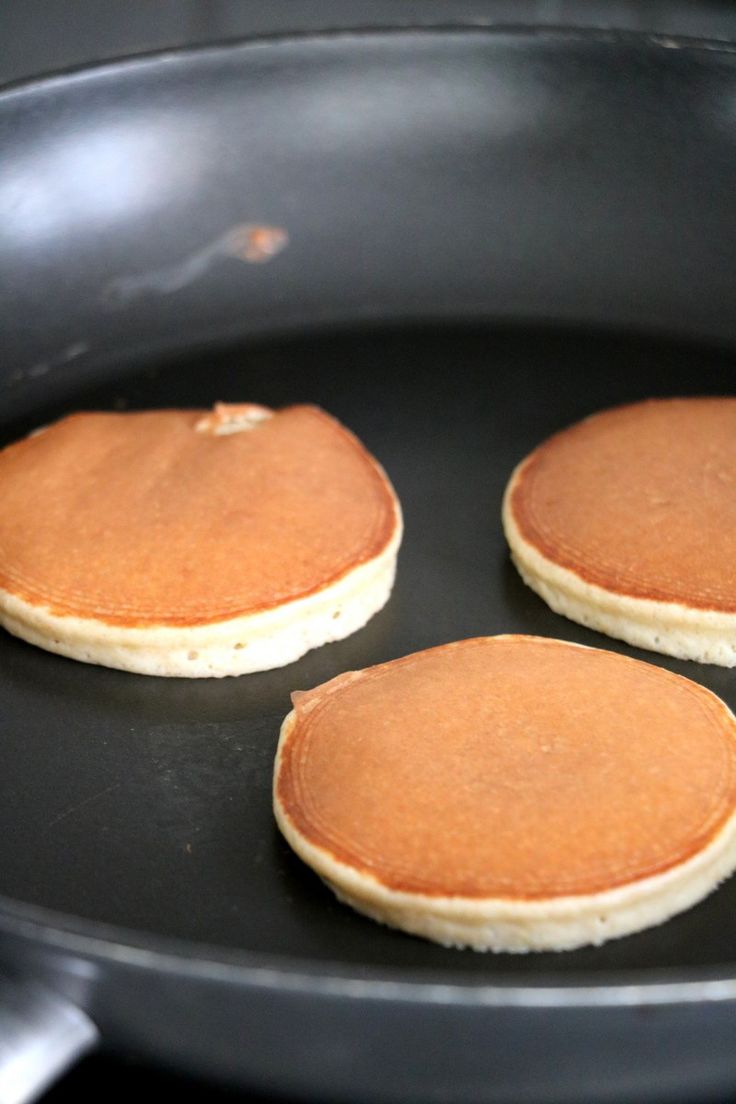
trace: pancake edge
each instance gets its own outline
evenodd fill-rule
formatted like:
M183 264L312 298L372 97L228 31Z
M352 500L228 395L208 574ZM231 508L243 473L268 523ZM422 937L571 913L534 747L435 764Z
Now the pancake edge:
M283 749L296 723L296 710L290 711L282 725L274 764L273 805L277 825L292 850L312 868L339 900L372 920L452 948L499 953L566 951L589 945L597 945L658 925L699 903L736 870L736 809L706 846L683 861L657 874L595 893L537 898L438 896L393 890L372 875L336 858L330 851L311 842L294 824L279 800L277 789ZM736 717L720 698L715 696L735 728Z
M502 508L502 524L513 562L525 584L541 597L553 611L577 623L639 648L683 659L727 667L736 667L736 614L650 599L637 598L587 582L573 570L561 566L541 553L536 546L523 536L513 513L511 500L527 466L536 454L532 453L515 468L505 490Z
M403 530L401 508L395 493L390 489L395 512L395 527L385 547L375 556L347 571L336 581L308 595L256 613L189 627L165 626L129 627L109 624L97 619L55 614L46 607L28 602L0 587L0 625L13 635L43 649L84 662L145 675L196 678L227 677L273 669L293 663L311 649L345 638L362 628L387 602L392 591Z

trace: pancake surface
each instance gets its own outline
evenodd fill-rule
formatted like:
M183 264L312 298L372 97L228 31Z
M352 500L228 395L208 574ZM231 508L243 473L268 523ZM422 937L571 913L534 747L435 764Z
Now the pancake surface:
M685 658L734 667L736 659L736 398L700 398L652 400L599 413L553 436L534 451L515 469L506 491L503 512L504 527L514 560L525 581L560 614L638 646Z
M736 722L727 707L708 690L657 667L599 650L536 637L505 636L461 641L338 678L307 693L294 695L294 709L283 724L274 778L274 812L288 842L346 902L374 918L443 943L498 950L562 949L606 940L660 922L699 900L736 866Z
M162 410L129 414L95 413L72 415L0 452L0 620L12 632L61 654L145 673L196 676L233 674L283 665L314 646L351 634L385 603L391 590L401 529L400 507L384 472L353 435L317 407L295 406L276 412L248 404L205 411Z

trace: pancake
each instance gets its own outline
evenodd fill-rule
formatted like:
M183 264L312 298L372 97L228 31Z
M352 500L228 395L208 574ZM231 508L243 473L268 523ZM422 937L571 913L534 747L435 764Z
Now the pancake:
M0 623L12 633L43 648L84 661L151 675L199 677L235 675L289 664L310 649L356 632L385 604L391 591L402 530L399 504L384 471L349 431L315 406L292 406L278 412L253 404L219 405L212 411L157 410L138 413L80 413L65 418L0 451Z
M731 667L736 663L736 401L733 397L652 400L602 412L550 437L516 468L508 485L503 505L503 524L515 563L524 580L558 613L630 644L681 658Z
M451 643L362 671L348 673L310 691L293 695L294 708L283 723L274 774L274 811L287 842L347 904L378 921L447 945L497 951L559 950L599 943L661 922L698 902L736 867L736 720L721 700L701 686L657 667L601 650L536 637L502 636Z

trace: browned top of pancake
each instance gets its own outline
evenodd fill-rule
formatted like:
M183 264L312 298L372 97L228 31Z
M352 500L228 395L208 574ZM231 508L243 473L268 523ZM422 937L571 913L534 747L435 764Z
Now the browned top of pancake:
M736 613L736 398L697 399L653 400L600 413L554 436L532 453L518 474L510 499L511 512L523 538L549 559L594 584L619 594Z
M293 406L242 432L216 436L203 411L168 410L139 413L87 413L70 416L0 452L0 586L29 602L50 607L56 613L89 617L120 625L195 625L260 611L315 592L381 552L396 529L397 517L392 493L384 474L358 441L326 413L312 406Z
M736 808L736 725L723 704L706 689L660 668L611 653L533 637L472 638L336 679L295 699L296 722L283 746L276 794L289 818L303 836L335 857L397 890L444 896L536 898L593 893L667 870L705 847Z

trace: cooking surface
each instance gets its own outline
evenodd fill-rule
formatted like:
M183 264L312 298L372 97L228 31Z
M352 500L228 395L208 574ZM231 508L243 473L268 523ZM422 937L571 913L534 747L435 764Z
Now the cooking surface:
M0 884L6 896L159 936L193 940L232 950L350 965L410 968L421 975L447 970L478 982L511 976L529 979L553 973L572 982L576 975L666 967L722 967L733 960L735 881L728 883L697 908L655 929L597 948L560 955L509 957L450 951L376 925L348 911L291 853L272 822L270 789L273 753L291 690L312 687L344 670L359 668L457 638L503 632L529 632L601 646L657 663L702 682L736 708L733 672L638 652L558 617L524 586L509 562L499 520L501 494L514 463L550 432L607 405L659 394L727 393L733 390L734 360L724 353L649 341L577 334L424 327L283 340L122 374L99 390L81 389L70 379L63 400L45 407L40 385L35 413L14 419L14 393L6 389L3 443L72 409L125 409L249 400L276 406L305 401L319 403L350 426L386 467L405 509L406 533L395 592L388 606L359 633L281 670L222 680L164 680L91 667L42 652L3 633L0 637L0 685L5 717L0 792ZM15 410L30 409L27 387Z

